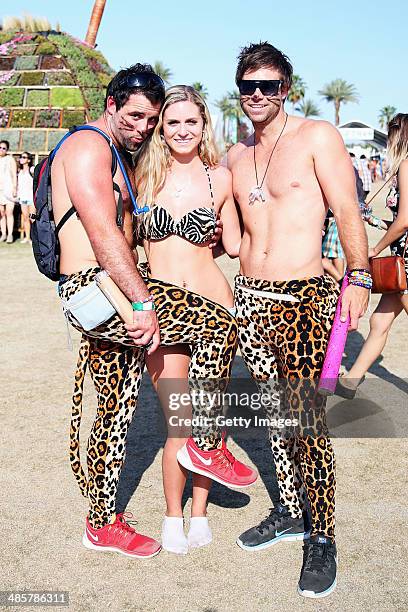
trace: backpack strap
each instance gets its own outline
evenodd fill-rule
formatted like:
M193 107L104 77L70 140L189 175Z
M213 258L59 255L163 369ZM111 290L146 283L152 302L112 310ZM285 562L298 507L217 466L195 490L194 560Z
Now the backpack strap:
M72 206L63 216L60 220L55 229L55 234L57 238L59 232L62 227L68 220L76 211L76 209Z
M116 157L117 163L122 173L133 207L133 211L135 215L141 214L149 211L149 207L145 206L141 208L138 207L137 203L127 172L120 155L117 149L112 140L104 131L99 128L95 126L87 125L81 126L74 126L75 131L90 130L96 131L107 140L112 150L112 155Z
M78 131L87 130L95 131L101 134L108 143L111 149L112 156L111 173L113 178L115 175L117 170L118 164L117 158L118 154L114 146L111 138L100 129L89 125L82 126L73 126L69 131L59 142L55 148L51 152L49 156L49 165L51 166L57 152L65 140L74 133ZM116 222L119 228L121 228L123 224L123 199L121 191L117 183L113 182L113 189L118 195ZM63 216L56 227L55 231L56 237L63 226L76 211L75 207L73 205Z

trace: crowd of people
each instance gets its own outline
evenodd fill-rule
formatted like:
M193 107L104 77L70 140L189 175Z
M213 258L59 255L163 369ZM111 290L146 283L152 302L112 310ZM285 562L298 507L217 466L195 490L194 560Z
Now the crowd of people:
M21 154L17 163L12 155L9 153L10 145L7 140L0 140L0 242L5 242L9 244L14 243L15 220L20 218L21 236L20 243L31 243L30 234L30 215L34 212L33 201L33 157L30 153L25 151ZM20 206L20 211L15 210ZM20 215L15 213L20 212Z
M408 115L399 115L390 126L392 170L394 174L392 206L394 223L376 223L387 232L370 253L363 219L374 224L375 218L361 214L355 186L367 192L364 176L357 175L339 132L329 123L288 115L284 105L292 80L293 68L287 56L267 42L246 46L239 55L235 78L243 111L253 125L253 134L230 149L222 161L217 151L210 116L204 99L190 86L181 85L167 89L149 64L137 64L118 72L107 87L104 113L86 131L73 133L59 148L52 165L52 199L61 252L58 291L67 320L82 334L74 389L70 444L71 467L89 506L82 543L89 549L115 551L134 558L151 558L163 549L180 555L213 541L207 514L207 497L213 480L231 488L248 487L258 479L255 469L237 460L228 447L218 421L224 407L220 397L227 387L237 346L259 390L269 398L278 390L279 401L266 404L271 448L277 476L280 500L268 515L235 539L243 551L261 551L280 542L302 541L304 553L298 588L299 595L315 598L330 595L337 583L337 552L335 538L335 456L326 422L325 399L309 381L318 381L338 300L340 279L347 273L349 284L342 297L342 317L354 331L367 308L371 280L368 255L377 255L389 244L399 254L406 231ZM134 530L126 514L115 512L116 493L126 448L126 440L145 364L156 389L169 427L162 461L165 504L161 543ZM88 367L98 396L98 408L87 446L87 476L80 462L79 445L83 382ZM100 274L106 272L131 307L131 319L105 305L98 289ZM406 305L407 295L384 296L372 318L389 324ZM233 291L215 260L221 246L230 257L239 257L240 268ZM192 427L173 429L171 397L188 393L191 399L176 416L190 416ZM188 534L184 529L182 498L188 472L193 474L193 494ZM359 358L357 378L381 346L377 336ZM17 198L17 181L2 182L3 193ZM112 181L112 144L120 151L123 167L115 167ZM28 183L29 162L21 159L22 188ZM143 246L147 261L141 265L138 260L136 245ZM326 235L322 243L322 232L329 209ZM109 136L110 147L96 130ZM284 428L271 425L282 420Z

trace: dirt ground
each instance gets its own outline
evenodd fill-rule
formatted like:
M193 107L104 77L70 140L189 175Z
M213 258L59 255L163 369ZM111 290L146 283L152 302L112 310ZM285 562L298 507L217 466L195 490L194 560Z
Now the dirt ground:
M401 610L408 609L408 513L406 501L408 455L405 437L407 433L407 362L408 326L404 313L396 322L383 355L377 360L359 391L359 400L347 402L335 397L328 401L328 418L333 430L338 469L337 538L339 553L339 586L331 597L320 601L304 600L295 593L302 559L301 543L281 544L260 553L246 553L235 545L236 536L266 515L276 492L267 441L236 438L229 443L238 458L255 463L262 476L248 493L232 492L221 486L214 486L210 496L209 516L214 535L213 544L182 557L163 552L151 561L134 561L112 553L95 554L82 547L81 539L87 507L73 479L68 460L68 437L75 352L67 350L65 324L53 284L37 273L28 245L0 245L2 372L3 390L0 458L2 479L1 501L2 531L1 562L2 573L1 590L28 589L69 591L71 610L88 612L93 610L132 611L226 612L310 610L356 611ZM163 435L159 433L159 407L147 376L129 435L128 452L117 503L135 514L140 532L159 538L164 505L160 469ZM343 364L350 367L369 329L366 315L358 332L349 337ZM95 398L88 383L82 432L89 431L95 407ZM231 280L236 269L236 262L221 262ZM245 371L241 359L237 358L235 374ZM371 244L379 234L369 229ZM188 517L190 502L188 495L184 516ZM382 197L375 208L382 213Z

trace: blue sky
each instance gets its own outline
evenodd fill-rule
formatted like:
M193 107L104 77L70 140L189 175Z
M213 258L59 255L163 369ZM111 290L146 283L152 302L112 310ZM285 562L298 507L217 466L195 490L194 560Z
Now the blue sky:
M318 103L323 118L333 121L334 108L319 98L317 91L333 78L342 78L355 85L360 95L360 103L341 106L341 122L358 119L377 126L379 108L390 104L402 112L408 112L408 80L406 76L406 64L408 56L408 38L407 34L408 4L405 0L340 0L336 2L328 0L274 2L270 0L235 0L207 0L203 2L184 0L157 0L150 2L139 0L108 0L97 42L112 67L117 69L138 61L161 61L173 71L172 84L202 82L210 92L209 102L213 102L233 88L236 57L241 46L261 40L267 40L285 52L291 59L296 73L304 79L308 87L306 96ZM25 10L37 16L47 16L53 24L58 19L63 30L84 39L94 0L74 0L70 2L39 0L1 0L0 15L21 15Z

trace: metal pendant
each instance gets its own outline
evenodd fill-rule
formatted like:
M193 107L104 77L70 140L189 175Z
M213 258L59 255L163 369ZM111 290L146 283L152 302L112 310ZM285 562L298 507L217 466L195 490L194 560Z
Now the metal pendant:
M249 205L253 205L256 201L265 202L266 198L264 193L261 187L257 186L253 188L252 189L249 194Z

